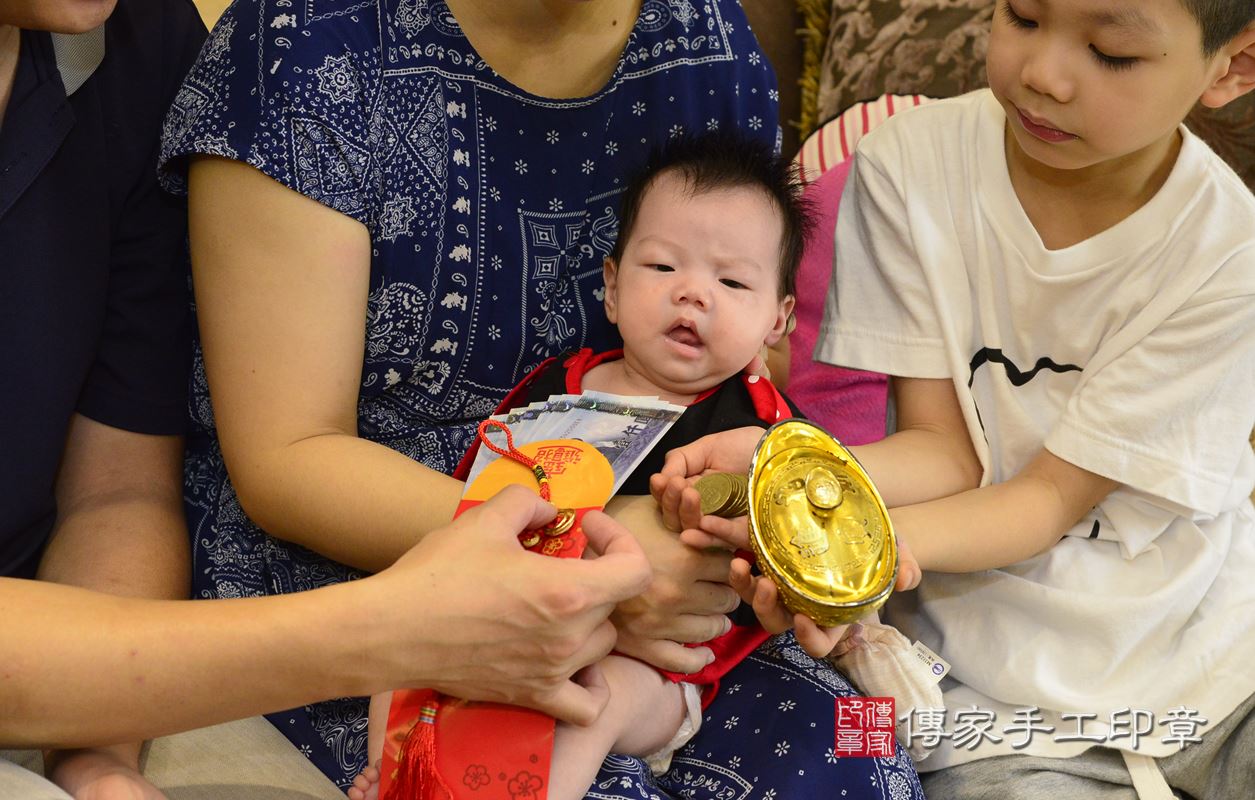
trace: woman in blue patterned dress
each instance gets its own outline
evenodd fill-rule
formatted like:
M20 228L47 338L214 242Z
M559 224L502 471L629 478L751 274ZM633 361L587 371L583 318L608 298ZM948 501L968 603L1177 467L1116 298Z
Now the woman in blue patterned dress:
M601 308L601 264L616 239L619 183L656 142L683 132L733 126L778 143L775 80L736 0L510 0L237 0L216 26L168 115L161 158L166 186L189 191L202 351L195 369L185 485L197 597L232 597L300 591L380 570L453 512L462 486L450 477L476 426L539 361L566 350L613 345ZM715 703L706 727L656 783L635 759L609 759L589 797L816 797L806 786L840 786L856 797L918 797L918 784L908 758L831 762L833 697L853 692L835 671L815 664L787 636L773 641L729 678L727 691L754 701ZM621 649L670 670L692 671L703 665L706 651L675 644L710 639L736 598L726 584L727 557L688 551L657 526L650 498L617 499L610 510L637 534L655 566L655 586L617 613ZM274 714L270 720L343 787L365 765L365 700L347 699ZM458 620L433 620L433 628L456 638Z

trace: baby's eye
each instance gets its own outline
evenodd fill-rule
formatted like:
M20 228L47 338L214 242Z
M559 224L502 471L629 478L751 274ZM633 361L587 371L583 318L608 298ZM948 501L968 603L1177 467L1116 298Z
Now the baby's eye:
M733 289L747 289L748 287L744 284L734 279L725 278L720 280L723 285Z
M673 267L669 265L663 264L650 264L649 267L658 272L673 272L675 271Z

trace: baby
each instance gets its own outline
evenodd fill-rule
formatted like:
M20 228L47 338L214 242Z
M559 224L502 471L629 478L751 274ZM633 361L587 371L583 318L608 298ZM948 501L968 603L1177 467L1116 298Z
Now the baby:
M790 166L756 143L723 134L676 141L656 154L623 194L619 241L604 265L606 315L623 336L623 350L597 354L585 350L543 362L507 400L515 407L556 394L587 389L623 395L654 396L689 407L620 490L626 494L647 494L649 477L660 470L665 452L709 433L752 424L763 427L797 413L767 380L743 372L753 359L784 336L794 303L794 281L810 219L807 207L800 201ZM696 675L666 675L635 659L611 655L597 665L610 699L598 720L587 728L559 723L555 733L548 797L557 800L583 798L607 753L644 757L656 772L665 771L672 753L696 733L701 717L701 693L770 634L757 625L737 626L710 644L716 661ZM837 644L845 628L821 628L801 622L797 634L811 653L827 654ZM380 758L386 703L372 702L370 763ZM355 800L372 797L378 772L370 768L348 793Z

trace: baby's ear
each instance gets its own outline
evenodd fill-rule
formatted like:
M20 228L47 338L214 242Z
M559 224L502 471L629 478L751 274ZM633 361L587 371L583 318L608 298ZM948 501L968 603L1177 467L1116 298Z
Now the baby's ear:
M1200 98L1200 102L1207 107L1219 108L1255 89L1255 22L1252 22L1228 44L1222 48L1221 53L1217 56L1226 68L1207 89Z
M617 324L617 266L612 257L606 257L603 262L604 296L604 307L608 321L612 324Z
M796 299L791 295L786 295L779 303L777 317L773 326L764 341L767 346L773 346L782 338L792 331L795 324L793 314Z

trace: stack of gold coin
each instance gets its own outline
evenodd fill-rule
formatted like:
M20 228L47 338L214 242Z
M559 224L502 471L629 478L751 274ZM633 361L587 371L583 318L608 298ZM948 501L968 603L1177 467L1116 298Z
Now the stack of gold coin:
M695 486L701 498L701 511L703 515L712 515L730 518L747 515L748 511L748 477L743 475L726 473L712 473L701 478L696 482Z

